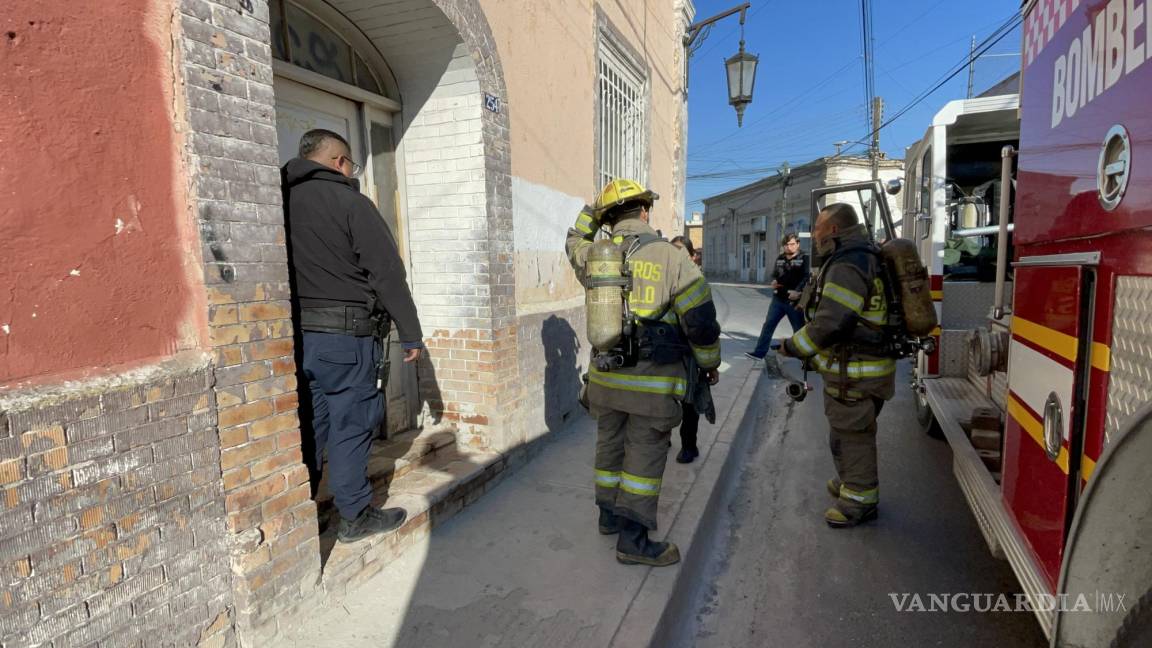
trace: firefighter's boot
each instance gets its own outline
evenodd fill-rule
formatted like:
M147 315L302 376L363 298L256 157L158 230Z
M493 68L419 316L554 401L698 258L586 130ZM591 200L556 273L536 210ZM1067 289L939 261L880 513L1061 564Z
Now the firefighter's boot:
M600 534L605 535L613 535L620 531L622 519L609 509L604 507L599 507L599 516L598 529Z
M826 483L826 487L829 494L834 498L839 498L840 493L841 481L837 478L831 478Z
M640 564L658 567L671 565L680 561L679 549L674 543L651 541L648 537L648 529L642 525L630 519L620 516L620 529L617 545L616 555L618 562L629 565Z
M837 505L829 508L825 513L824 518L827 524L833 528L842 528L853 527L878 517L878 509L877 505L855 506L845 506L839 503Z

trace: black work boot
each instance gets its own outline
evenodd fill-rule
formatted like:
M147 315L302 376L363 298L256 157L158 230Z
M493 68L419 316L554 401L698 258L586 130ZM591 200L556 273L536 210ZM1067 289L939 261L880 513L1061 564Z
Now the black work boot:
M600 534L605 535L612 535L618 533L620 530L622 518L609 509L604 507L599 507L599 516L598 529Z
M675 544L668 542L656 542L649 540L647 528L640 524L623 516L619 516L620 524L620 533L618 538L616 556L619 563L626 564L640 564L658 567L671 565L680 561L679 549Z
M685 447L679 452L675 458L676 462L684 464L693 462L695 458L699 457L699 450L695 447Z
M351 543L376 534L392 532L401 527L406 519L406 511L401 508L395 508L381 509L371 505L362 510L355 520L349 520L341 516L337 537L341 543Z

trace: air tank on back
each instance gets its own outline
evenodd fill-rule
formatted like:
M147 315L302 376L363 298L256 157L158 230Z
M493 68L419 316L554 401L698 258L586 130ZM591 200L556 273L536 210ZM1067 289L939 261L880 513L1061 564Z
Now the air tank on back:
M932 300L928 271L920 261L916 246L911 240L895 238L885 242L881 247L881 255L887 267L889 275L897 286L905 328L912 335L919 337L930 335L938 324L937 314Z
M620 344L622 332L624 288L627 284L627 279L623 273L624 255L623 249L608 239L602 239L593 243L589 251L586 264L589 287L586 294L587 320L587 335L589 341L598 352L607 353Z

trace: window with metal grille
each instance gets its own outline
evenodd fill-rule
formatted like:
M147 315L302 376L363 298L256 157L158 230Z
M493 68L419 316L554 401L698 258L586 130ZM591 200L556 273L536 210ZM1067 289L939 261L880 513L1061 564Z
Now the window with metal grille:
M628 178L648 186L647 145L647 91L645 74L634 65L610 42L602 36L600 41L598 71L599 131L598 154L598 178L600 187L617 178Z

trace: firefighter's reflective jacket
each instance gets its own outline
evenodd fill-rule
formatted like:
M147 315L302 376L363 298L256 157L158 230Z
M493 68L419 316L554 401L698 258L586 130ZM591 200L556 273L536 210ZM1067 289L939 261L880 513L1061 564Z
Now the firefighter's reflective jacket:
M662 239L642 220L633 218L620 221L613 229L613 241L632 251L626 262L632 276L632 289L628 296L628 303L635 318L637 335L643 336L646 328L662 325L673 328L683 338L684 354L690 352L702 370L717 369L720 364L719 326L709 286L698 268L686 254ZM589 367L588 397L591 403L608 409L652 416L671 416L680 411L679 401L685 398L688 384L686 367L683 356L670 363L667 358L642 357L633 366L601 371L594 366ZM588 250L595 238L595 230L588 215L582 213L567 235L566 252L577 275L585 286L585 267ZM632 245L654 239L650 244Z
M891 398L894 394L895 360L886 353L884 330L888 317L888 303L878 254L862 224L843 231L836 239L836 249L824 263L800 302L808 323L784 343L786 352L792 356L811 359L813 366L822 374L826 393L841 399L854 400L868 397Z

